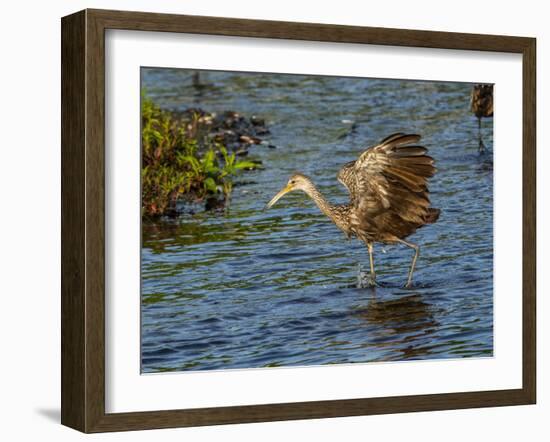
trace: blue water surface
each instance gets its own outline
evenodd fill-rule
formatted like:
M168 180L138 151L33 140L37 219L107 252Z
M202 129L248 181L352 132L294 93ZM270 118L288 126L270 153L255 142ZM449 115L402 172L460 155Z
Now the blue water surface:
M202 88L193 87L191 71L171 69L142 69L142 86L161 107L182 110L193 106L220 113L229 109L265 119L271 132L267 139L276 149L261 145L251 147L249 156L263 161L265 170L248 172L238 178L226 215L200 211L171 220L142 223L142 372L226 369L493 356L493 221L492 120L483 120L483 138L489 153L478 155L477 119L468 111L472 84L286 75L201 72ZM348 191L335 180L340 167L392 132L417 132L435 160L438 171L430 183L432 205L443 210L438 222L421 229L408 239L422 246L412 289L403 289L413 252L404 246L375 246L377 276L382 286L375 289L357 288L358 264L368 269L368 252L358 240L348 241L303 193L289 194L268 212L261 209L296 170L309 175L328 199L335 203L346 203Z

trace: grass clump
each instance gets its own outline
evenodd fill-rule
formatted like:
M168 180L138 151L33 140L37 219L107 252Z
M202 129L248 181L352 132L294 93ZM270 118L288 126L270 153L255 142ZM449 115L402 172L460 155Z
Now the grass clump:
M198 116L193 114L191 122L176 117L170 112L163 110L150 99L143 95L141 108L142 126L142 214L153 217L177 213L176 204L180 199L187 199L191 201L200 201L214 197L228 201L233 186L232 179L240 170L258 168L257 162L236 160L235 153L229 153L226 147L214 140L203 139L199 141L195 135Z

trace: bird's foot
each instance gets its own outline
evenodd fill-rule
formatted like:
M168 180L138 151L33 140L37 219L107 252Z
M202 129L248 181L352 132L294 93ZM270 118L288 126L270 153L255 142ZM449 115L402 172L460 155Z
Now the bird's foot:
M366 287L371 288L379 287L381 286L376 280L376 279L369 277L366 282Z
M359 262L357 272L357 288L367 288L380 287L380 284L376 280L376 276L368 272L363 272L361 265Z
M408 289L414 288L413 287L412 281L408 281L403 287L403 288Z
M365 276L358 280L358 288L371 288L380 287L380 285L376 280L375 278L370 277L370 274L369 276Z
M486 150L486 148L482 140L480 140L479 143L478 151L480 154L484 154Z

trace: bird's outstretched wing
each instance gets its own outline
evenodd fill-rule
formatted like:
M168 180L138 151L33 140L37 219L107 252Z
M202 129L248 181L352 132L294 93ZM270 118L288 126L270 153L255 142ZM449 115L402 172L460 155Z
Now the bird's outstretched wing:
M339 182L343 184L347 188L350 193L350 199L353 201L357 191L356 180L354 174L354 168L356 161L352 161L345 164L340 170L337 177Z
M430 213L427 180L435 173L434 160L427 154L427 149L416 144L420 139L420 135L397 133L391 135L384 139L377 145L369 148L359 156L358 160L346 164L339 172L338 178L350 191L351 205L357 218L356 223L366 219L371 220L383 213L391 212L405 222L420 225L424 224Z

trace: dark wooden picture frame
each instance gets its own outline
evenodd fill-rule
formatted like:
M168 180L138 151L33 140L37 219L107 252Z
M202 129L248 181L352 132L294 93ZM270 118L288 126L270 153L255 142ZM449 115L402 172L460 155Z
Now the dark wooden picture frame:
M536 402L536 175L536 42L533 38L298 23L99 10L85 10L62 18L62 340L62 423L84 432L96 432L316 418L528 404ZM105 29L152 31L333 42L514 53L522 54L523 72L523 345L523 386L518 389L324 401L124 413L105 413L105 97Z

